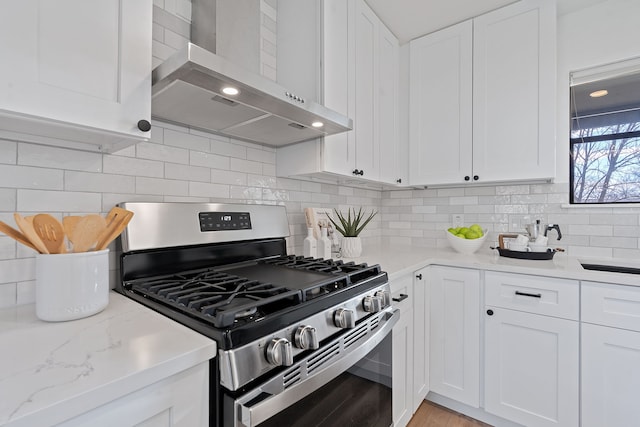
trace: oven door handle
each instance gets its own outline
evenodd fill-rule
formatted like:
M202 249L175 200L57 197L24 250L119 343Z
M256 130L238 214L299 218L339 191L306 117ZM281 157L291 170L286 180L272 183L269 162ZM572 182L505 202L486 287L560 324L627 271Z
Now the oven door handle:
M385 313L381 320L381 324L368 340L358 345L354 345L350 350L346 350L340 358L311 376L278 394L273 395L251 406L236 400L236 407L237 421L246 427L254 427L270 418L318 389L344 372L374 349L391 331L393 327L399 319L400 315L399 309L395 309Z

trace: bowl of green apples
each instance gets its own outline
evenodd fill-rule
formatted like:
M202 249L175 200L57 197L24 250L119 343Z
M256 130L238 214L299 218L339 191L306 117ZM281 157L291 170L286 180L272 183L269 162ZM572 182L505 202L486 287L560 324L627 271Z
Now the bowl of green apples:
M452 248L458 252L464 254L474 254L483 244L487 237L487 230L482 228L479 224L474 224L468 227L461 227L449 228L446 233L448 241Z

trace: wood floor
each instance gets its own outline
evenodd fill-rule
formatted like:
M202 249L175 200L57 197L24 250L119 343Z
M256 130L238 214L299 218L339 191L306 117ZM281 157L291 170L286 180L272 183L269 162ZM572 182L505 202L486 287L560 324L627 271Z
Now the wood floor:
M407 427L490 427L489 425L431 402L424 400L410 421Z

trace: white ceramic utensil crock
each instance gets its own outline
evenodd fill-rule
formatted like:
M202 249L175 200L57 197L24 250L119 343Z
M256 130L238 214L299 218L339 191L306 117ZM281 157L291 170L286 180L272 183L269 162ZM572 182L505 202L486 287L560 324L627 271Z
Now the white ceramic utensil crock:
M36 293L35 298L36 314L39 319L47 321L64 321L78 319L90 316L103 310L108 305L109 291L109 263L108 259L109 249L104 250L78 253L54 254L36 254Z

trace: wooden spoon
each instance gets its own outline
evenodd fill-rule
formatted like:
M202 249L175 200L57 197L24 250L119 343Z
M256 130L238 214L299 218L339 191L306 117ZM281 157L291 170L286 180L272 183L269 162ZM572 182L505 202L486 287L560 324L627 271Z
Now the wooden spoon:
M35 231L32 224L21 216L20 214L14 212L14 218L19 228L25 236L33 245L40 253L47 254L49 253L48 249Z
M0 231L1 231L10 237L14 239L20 243L38 252L38 250L28 239L24 234L5 223L0 220Z
M42 240L48 251L52 254L65 253L66 249L64 245L64 238L65 236L62 224L54 217L48 214L38 214L33 219L33 226L35 231Z
M120 235L125 228L133 217L133 212L124 210L126 213L119 215L109 228L110 232L96 245L96 251L103 250L116 238Z
M106 221L102 216L95 214L87 215L81 218L76 225L73 231L71 240L73 243L73 252L86 252L92 248L96 243L99 237L106 227Z
M62 218L63 229L66 236L69 242L73 243L73 232L78 223L82 218L82 216L66 216Z

